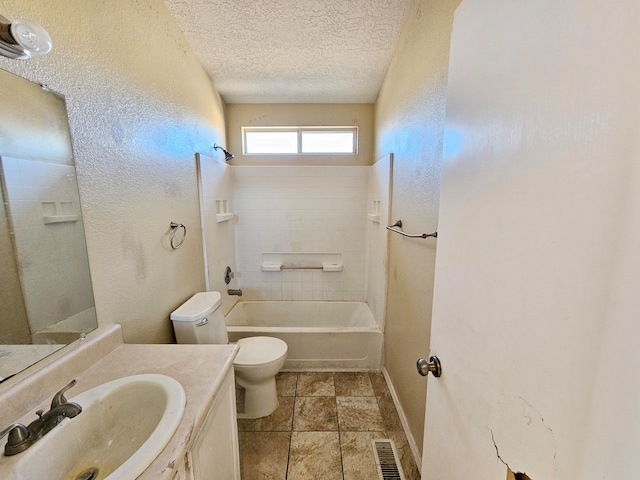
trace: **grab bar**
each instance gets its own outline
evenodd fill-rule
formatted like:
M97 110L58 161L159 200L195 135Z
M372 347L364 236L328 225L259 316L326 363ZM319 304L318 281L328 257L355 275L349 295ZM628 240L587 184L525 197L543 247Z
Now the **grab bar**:
M301 265L281 265L279 270L294 270L298 269L311 270L321 270L327 272L339 272L343 270L343 263L335 263L323 262L321 266Z
M402 222L403 221L399 220L394 224L386 227L386 229L410 238L425 238L432 237L437 238L438 234L437 229L434 233L428 234L424 233L420 234L410 234L394 228L395 227L402 228Z
M295 270L299 269L310 270L322 270L325 268L321 266L281 266L280 269L283 270Z

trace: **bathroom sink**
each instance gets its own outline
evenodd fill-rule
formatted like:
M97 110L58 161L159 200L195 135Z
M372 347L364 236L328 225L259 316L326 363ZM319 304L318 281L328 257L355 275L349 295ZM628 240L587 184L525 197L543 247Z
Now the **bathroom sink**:
M0 478L20 480L47 479L74 480L78 479L109 480L134 479L146 469L163 449L173 435L183 415L186 399L183 387L174 378L156 374L144 374L126 377L103 384L69 399L82 406L82 412L74 418L64 420L50 432L26 451L11 457L2 457L0 461Z

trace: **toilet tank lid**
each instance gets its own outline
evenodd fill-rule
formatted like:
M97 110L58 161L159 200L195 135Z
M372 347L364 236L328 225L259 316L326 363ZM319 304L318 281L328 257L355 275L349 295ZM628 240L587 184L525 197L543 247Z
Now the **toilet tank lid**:
M173 321L190 322L200 320L213 312L218 308L221 303L221 296L219 292L198 292L190 298L177 309L171 313L170 318Z

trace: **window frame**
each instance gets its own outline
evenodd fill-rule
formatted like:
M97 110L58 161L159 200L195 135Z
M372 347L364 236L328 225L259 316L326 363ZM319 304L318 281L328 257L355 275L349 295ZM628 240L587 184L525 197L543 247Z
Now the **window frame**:
M296 156L358 156L358 126L266 126L252 127L241 127L242 131L242 146L243 156L285 156L289 157ZM297 152L281 153L247 153L247 140L246 136L247 132L297 132ZM351 152L302 152L302 136L303 132L336 133L353 132L353 147Z

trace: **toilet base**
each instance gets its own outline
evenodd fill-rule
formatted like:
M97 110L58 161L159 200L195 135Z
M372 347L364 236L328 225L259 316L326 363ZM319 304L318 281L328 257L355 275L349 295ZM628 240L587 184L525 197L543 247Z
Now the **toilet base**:
M237 413L238 418L251 419L264 417L270 415L276 410L278 403L275 377L271 377L263 382L248 384L244 382L236 374L236 383L244 389L244 413Z

